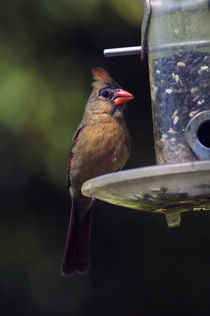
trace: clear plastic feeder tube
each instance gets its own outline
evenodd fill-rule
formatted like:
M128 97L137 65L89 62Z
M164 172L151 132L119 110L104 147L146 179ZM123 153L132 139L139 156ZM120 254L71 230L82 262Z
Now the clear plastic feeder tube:
M210 110L210 1L206 0L150 0L152 11L148 36L148 48L151 92L157 163L177 163L202 159L202 155L199 156L196 152L206 146L207 158L209 153L210 158L210 140L205 135L210 135L210 121L208 113ZM205 124L204 135L200 136L199 132L191 130L190 121L196 118L197 115L205 111L206 115L200 116L199 126L194 123L192 127L202 131L201 125ZM193 132L198 139L197 142L198 146L196 151L187 140L186 131L188 125L188 133Z

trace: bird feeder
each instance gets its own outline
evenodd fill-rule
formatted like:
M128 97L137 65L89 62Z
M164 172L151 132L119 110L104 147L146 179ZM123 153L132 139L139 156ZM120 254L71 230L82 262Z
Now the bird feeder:
M83 184L82 191L84 195L96 198L112 203L139 210L165 214L168 226L172 227L180 225L180 213L187 211L210 210L210 0L144 0L144 18L142 28L142 46L104 50L105 56L140 54L143 60L146 54L148 55L153 121L155 148L157 165L148 167L128 170L102 176L89 180Z

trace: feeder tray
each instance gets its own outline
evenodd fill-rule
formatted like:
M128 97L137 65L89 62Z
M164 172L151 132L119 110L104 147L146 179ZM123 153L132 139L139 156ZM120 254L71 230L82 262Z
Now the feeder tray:
M142 211L165 214L168 226L175 227L180 225L180 213L188 211L193 211L210 210L210 161L196 161L183 163L160 165L134 169L112 173L94 178L85 182L82 187L82 193L86 196L99 199L110 203Z

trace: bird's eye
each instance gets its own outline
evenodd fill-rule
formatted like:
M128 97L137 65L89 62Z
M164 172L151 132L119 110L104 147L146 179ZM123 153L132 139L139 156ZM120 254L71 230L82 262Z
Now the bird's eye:
M110 95L109 91L105 90L104 90L101 95L105 98L109 98Z
M114 94L115 90L111 88L102 88L99 92L99 96L101 96L106 99L110 99L111 100Z

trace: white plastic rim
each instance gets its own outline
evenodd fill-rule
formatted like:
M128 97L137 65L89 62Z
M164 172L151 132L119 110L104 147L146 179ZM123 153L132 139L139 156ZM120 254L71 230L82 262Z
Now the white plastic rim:
M178 214L185 211L196 210L210 210L210 161L194 161L194 162L160 165L141 168L133 169L112 173L91 179L85 182L82 187L82 193L86 196L99 199L114 204L119 205L133 209L144 211L165 213L169 219L171 215ZM177 223L171 226L177 226L179 220L177 215Z

